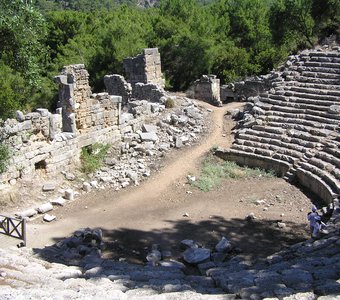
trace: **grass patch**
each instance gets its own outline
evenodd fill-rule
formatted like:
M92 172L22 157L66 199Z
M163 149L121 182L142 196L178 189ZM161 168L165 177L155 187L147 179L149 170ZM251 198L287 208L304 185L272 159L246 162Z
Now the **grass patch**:
M242 167L233 162L229 161L221 161L216 159L210 158L206 158L203 163L200 177L194 182L192 182L192 185L206 192L210 191L216 187L220 184L222 179L229 179L227 178L236 179L263 178L271 178L275 177L275 173L272 171L267 171L257 168L252 169L247 167Z
M107 152L110 146L111 145L107 145L96 143L95 144L82 148L81 155L81 161L82 165L81 169L84 173L88 174L93 172L99 169L102 165Z
M0 174L6 171L10 157L10 152L8 146L3 144L0 144Z

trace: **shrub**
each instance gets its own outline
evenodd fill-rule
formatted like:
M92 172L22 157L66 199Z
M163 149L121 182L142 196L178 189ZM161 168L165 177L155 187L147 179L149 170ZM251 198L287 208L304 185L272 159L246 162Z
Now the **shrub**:
M86 173L87 174L91 173L97 170L102 166L103 160L110 146L97 143L94 144L83 148L81 152L82 172Z
M10 158L10 152L8 146L6 145L1 144L0 147L0 174L6 171L7 166Z
M175 101L173 99L169 98L165 101L165 107L168 108L174 108L175 106Z

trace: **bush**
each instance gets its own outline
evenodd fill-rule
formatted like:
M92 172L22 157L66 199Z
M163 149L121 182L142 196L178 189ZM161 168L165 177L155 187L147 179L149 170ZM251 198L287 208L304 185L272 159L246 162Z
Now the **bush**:
M173 99L169 98L165 101L165 107L168 108L174 108L175 106L175 101Z
M99 169L102 165L103 160L110 146L97 143L94 144L83 148L81 152L82 172L86 173L87 174L91 173Z
M261 169L257 168L253 169L251 168L238 166L235 162L226 161L222 162L211 158L207 158L203 163L201 174L198 180L191 183L200 189L205 192L207 192L213 189L218 186L223 178L241 179L252 178L271 178L275 176L274 172L271 171L267 172Z
M7 145L0 145L0 174L6 171L9 159L10 159L10 153L9 149Z

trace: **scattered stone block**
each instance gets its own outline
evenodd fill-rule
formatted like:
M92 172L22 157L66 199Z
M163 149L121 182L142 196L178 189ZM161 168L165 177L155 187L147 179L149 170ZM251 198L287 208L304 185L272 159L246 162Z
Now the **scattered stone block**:
M55 190L55 184L51 183L45 183L42 188L43 193L44 192L53 191Z
M53 205L64 206L64 205L66 202L64 198L60 197L57 198L49 201Z
M160 266L170 268L178 269L182 269L182 270L186 268L184 264L178 261L174 260L170 260L168 261L160 261Z
M197 248L199 247L197 243L192 240L188 239L184 239L186 240L182 240L180 244L181 248L184 249L193 248Z
M230 252L232 250L232 246L231 242L224 237L222 237L222 238L219 242L215 247L215 248L217 252L226 253Z
M70 181L74 181L76 177L74 174L70 173L66 173L65 178Z
M45 214L43 218L44 221L49 222L50 222L56 219L56 216L47 214Z
M49 211L53 210L53 205L50 203L46 203L42 205L40 205L37 209L37 211L41 214L43 214Z
M85 192L90 192L91 190L91 184L87 182L84 182L82 188Z
M156 142L160 139L159 138L155 132L142 132L141 134L140 132L140 137L143 142L151 141L152 142Z
M183 258L187 263L194 264L202 263L210 259L211 250L204 248L188 248L183 254Z
M142 131L148 133L146 132L151 133L157 133L158 129L158 127L154 125L144 124L143 123L142 130Z
M37 215L38 211L37 213L37 210L33 209L28 209L24 211L16 214L18 216L22 218L29 218L34 216Z
M74 200L74 191L72 189L68 189L66 190L65 191L64 197L66 200L70 200L70 201Z
M93 188L98 188L98 181L94 180L95 181L91 181L90 184Z

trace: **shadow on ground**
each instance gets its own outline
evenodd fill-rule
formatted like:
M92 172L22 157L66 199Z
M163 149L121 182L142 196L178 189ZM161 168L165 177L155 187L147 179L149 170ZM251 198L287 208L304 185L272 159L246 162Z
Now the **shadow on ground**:
M109 274L113 276L124 274L123 269L132 269L131 265L125 264L117 261L125 261L138 264L141 279L149 275L143 275L142 265L146 262L145 257L150 250L153 244L158 244L162 250L170 250L174 259L181 260L181 256L180 241L184 239L191 239L208 248L213 249L223 235L230 240L234 246L238 248L244 258L252 262L263 259L267 256L276 252L290 245L306 239L306 228L300 224L286 223L286 228L278 228L278 220L255 220L235 219L227 220L219 216L213 216L209 219L194 223L189 219L185 219L178 221L168 221L169 227L161 230L157 229L150 231L135 230L124 228L120 228L109 230L101 227L104 242L106 246L102 254L102 259L91 261L90 266L83 264L77 260L71 259L67 260L60 251L65 251L65 248L57 248L58 242L70 237L61 237L55 239L56 244L51 246L40 249L34 249L34 252L47 261L52 262L63 263L69 265L75 264L83 268L83 272L86 278L99 277L103 274L84 272L97 267L102 268L104 265L111 266L110 272L104 275ZM190 275L198 275L198 270L193 266L187 266L186 273ZM168 283L173 284L174 279L170 275ZM228 261L236 253L233 253L225 260ZM197 291L202 293L202 289L198 286ZM167 284L163 280L162 285Z

